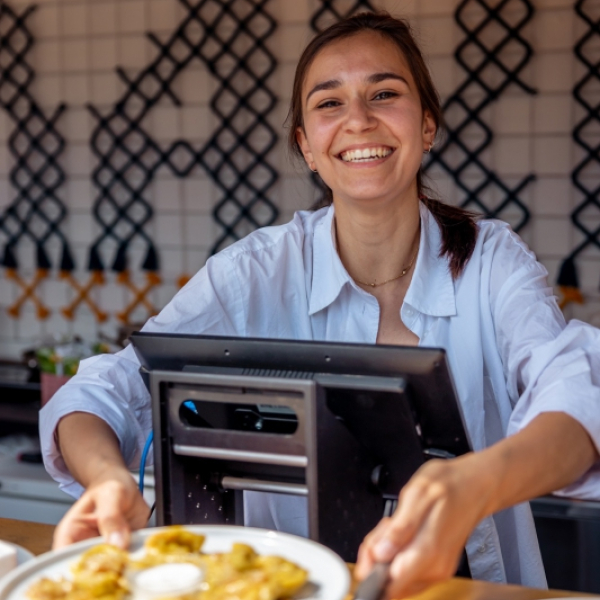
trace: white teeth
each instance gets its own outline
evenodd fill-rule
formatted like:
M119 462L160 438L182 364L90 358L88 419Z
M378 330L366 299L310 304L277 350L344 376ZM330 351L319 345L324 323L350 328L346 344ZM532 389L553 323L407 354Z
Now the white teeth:
M364 162L379 158L385 157L392 153L392 149L388 147L373 147L369 148L359 149L342 152L340 156L344 162Z

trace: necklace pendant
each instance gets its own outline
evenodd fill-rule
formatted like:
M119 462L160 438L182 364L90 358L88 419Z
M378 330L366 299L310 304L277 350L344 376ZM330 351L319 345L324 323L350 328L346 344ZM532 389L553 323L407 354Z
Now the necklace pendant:
M375 283L371 283L370 286L374 288L374 286L375 288L377 284Z

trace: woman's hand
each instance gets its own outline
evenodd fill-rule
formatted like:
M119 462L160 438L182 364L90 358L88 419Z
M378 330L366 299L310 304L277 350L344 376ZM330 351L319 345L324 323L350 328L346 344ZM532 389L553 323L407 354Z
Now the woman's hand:
M399 598L416 593L432 584L449 578L454 574L468 537L481 519L503 509L564 487L579 478L600 458L588 433L578 421L561 412L547 412L539 415L519 432L482 451L446 461L432 460L421 467L401 491L397 510L391 518L383 520L365 539L359 551L356 574L358 578L366 577L374 562L391 562L391 579L387 592L390 597Z
M92 484L66 514L55 530L52 549L57 549L78 541L101 535L109 543L125 548L129 545L130 531L144 527L148 520L151 511L139 491L136 483L127 470L114 468Z
M432 584L446 580L454 575L467 540L472 530L487 511L489 488L485 476L478 472L479 456L471 454L451 461L431 460L421 467L401 491L397 510L392 517L383 519L365 539L359 550L356 572L358 579L366 577L375 562L391 562L390 580L386 595L391 598L400 598L417 593Z

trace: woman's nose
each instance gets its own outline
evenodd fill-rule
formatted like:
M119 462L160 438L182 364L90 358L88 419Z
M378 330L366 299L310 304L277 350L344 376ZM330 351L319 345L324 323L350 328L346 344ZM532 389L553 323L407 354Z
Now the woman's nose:
M371 129L374 125L376 121L375 117L369 107L367 102L363 99L357 98L350 102L347 113L346 126L348 130L357 131L362 131Z

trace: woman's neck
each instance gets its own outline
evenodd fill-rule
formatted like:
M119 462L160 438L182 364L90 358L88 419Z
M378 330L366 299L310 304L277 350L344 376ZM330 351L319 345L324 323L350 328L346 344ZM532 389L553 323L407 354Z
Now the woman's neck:
M394 202L387 205L355 206L348 207L347 203L334 201L337 248L340 258L346 269L354 280L363 284L379 284L399 277L407 268L412 266L418 250L420 225L419 201L416 197Z

